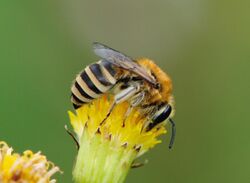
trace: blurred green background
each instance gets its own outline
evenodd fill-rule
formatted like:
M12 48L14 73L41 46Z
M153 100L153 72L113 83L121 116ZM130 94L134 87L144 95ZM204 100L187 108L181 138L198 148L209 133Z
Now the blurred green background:
M0 139L8 142L18 153L28 148L36 151L40 150L44 153L64 171L63 175L56 176L59 183L71 183L71 172L76 153L75 145L64 129L64 125L69 123L67 111L72 109L69 97L70 93L70 85L76 74L88 64L99 59L93 54L91 45L92 41L99 41L130 55L134 57L144 56L154 59L173 79L176 102L176 112L177 136L174 147L171 151L167 148L169 140L169 135L161 137L164 142L145 155L141 159L149 159L149 164L141 168L130 171L126 182L195 183L225 182L230 183L238 182L243 183L250 181L250 137L249 133L250 125L249 109L250 89L250 1L196 0L123 0L107 0L103 1L79 0L68 1L64 0L23 1L1 0L0 5L0 98L1 106Z

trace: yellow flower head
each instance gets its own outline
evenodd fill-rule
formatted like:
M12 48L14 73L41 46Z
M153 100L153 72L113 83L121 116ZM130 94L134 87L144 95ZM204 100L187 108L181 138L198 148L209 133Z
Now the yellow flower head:
M166 133L165 125L158 126L149 131L145 130L146 117L142 116L136 108L132 109L132 110L128 116L126 116L129 106L128 102L124 102L116 105L110 116L103 122L103 120L106 116L113 102L113 98L109 96L104 96L99 99L93 101L92 103L84 105L76 110L76 115L69 111L70 120L79 140L80 140L84 132L91 138L98 134L104 139L109 140L114 147L122 147L130 149L133 149L138 152L138 156L139 156L157 144L162 142L156 138L162 134Z
M73 176L76 183L106 183L104 182L116 183L123 182L127 174L135 159L160 142L157 138L160 135L166 133L165 123L162 123L148 131L145 127L148 120L146 116L142 116L138 108L132 108L128 114L129 108L129 104L127 101L115 105L110 115L107 116L112 106L114 100L112 95L105 95L89 103L82 106L76 110L76 114L69 112L70 121L77 136L77 140L80 146L73 172Z
M40 152L36 153L34 153L30 150L24 151L22 155L16 153L12 153L13 149L8 146L5 142L1 141L0 142L0 182L3 183L53 183L57 181L50 179L53 174L59 171L59 168L53 165L51 162L47 161L46 156L42 155L41 154Z

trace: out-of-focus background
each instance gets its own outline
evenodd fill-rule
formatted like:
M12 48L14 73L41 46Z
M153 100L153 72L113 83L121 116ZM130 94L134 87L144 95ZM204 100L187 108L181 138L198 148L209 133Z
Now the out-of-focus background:
M145 155L142 159L149 159L149 163L142 168L131 170L126 182L193 183L225 182L230 183L238 182L242 183L250 181L250 132L249 102L250 86L250 1L196 0L123 0L110 0L102 1L82 0L66 1L68 0L19 1L1 0L0 6L0 139L8 142L18 153L28 148L36 151L40 150L44 153L64 171L63 175L56 176L59 183L71 183L71 172L76 153L74 142L65 132L64 125L69 123L67 111L72 109L70 101L70 85L76 74L88 64L98 59L92 52L92 41L98 41L124 52L133 57L145 56L154 59L172 78L174 85L174 93L176 100L176 113L177 135L173 150L168 150L169 135L161 137L164 142Z

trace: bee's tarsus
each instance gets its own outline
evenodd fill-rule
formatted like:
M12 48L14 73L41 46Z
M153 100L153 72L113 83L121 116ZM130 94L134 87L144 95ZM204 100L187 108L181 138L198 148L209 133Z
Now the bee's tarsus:
M76 138L70 130L68 128L66 124L64 127L67 133L71 136L75 143L77 148L78 151L80 147L79 143Z
M109 117L113 110L116 104L115 102L114 102L109 110L108 114L106 116L102 121L100 124L101 127L105 122L108 117Z
M171 122L172 129L171 140L170 138L169 148L170 150L173 146L174 142L176 133L176 128L175 123L170 117L169 119L170 124Z

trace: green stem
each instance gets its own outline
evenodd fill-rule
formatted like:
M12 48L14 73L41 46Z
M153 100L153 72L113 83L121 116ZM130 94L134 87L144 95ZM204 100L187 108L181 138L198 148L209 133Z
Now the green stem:
M124 181L132 163L136 156L136 152L133 150L129 150L125 147L118 147L112 144L112 141L105 139L98 134L94 135L93 137L89 137L88 133L84 133L80 140L80 148L77 157L75 166L73 172L73 178L76 183L121 183Z

